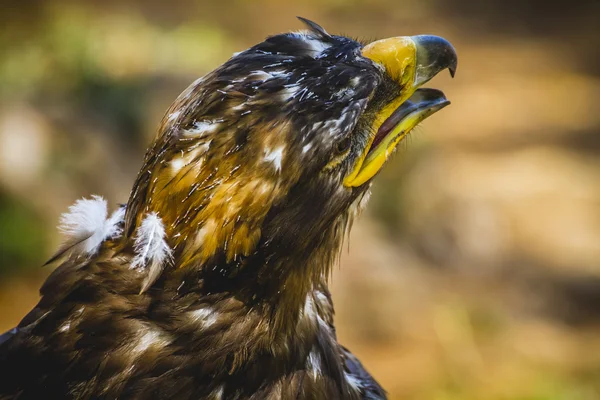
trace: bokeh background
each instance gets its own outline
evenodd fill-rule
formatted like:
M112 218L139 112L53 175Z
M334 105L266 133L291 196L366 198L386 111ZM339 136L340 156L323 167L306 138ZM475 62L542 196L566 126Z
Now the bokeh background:
M538 0L331 0L173 1L147 0L27 1L0 1L0 330L10 329L37 302L38 288L51 269L40 267L61 241L55 229L59 215L78 198L101 193L114 205L125 201L148 144L169 104L189 83L269 34L302 28L295 14L320 22L329 32L367 38L430 33L444 36L454 43L460 59L456 80L440 75L431 84L444 90L454 104L425 122L406 142L376 182L371 203L350 237L350 246L332 280L340 341L352 349L389 392L391 399L478 400L600 400L600 51L600 3L596 0L561 2Z

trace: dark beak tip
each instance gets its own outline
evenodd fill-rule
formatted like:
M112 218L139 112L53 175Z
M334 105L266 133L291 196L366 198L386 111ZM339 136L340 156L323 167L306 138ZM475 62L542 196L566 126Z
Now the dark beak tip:
M457 70L457 66L458 62L457 56L455 51L453 47L452 49L453 50L452 55L452 60L449 66L448 67L451 77L454 78Z
M456 65L455 65L451 67L449 67L449 71L451 78L454 78L456 73Z
M419 35L413 37L418 46L422 49L421 54L417 53L417 57L422 57L422 65L432 66L431 71L433 75L443 69L448 68L452 78L454 77L457 69L458 58L454 46L447 40L439 36L431 35Z

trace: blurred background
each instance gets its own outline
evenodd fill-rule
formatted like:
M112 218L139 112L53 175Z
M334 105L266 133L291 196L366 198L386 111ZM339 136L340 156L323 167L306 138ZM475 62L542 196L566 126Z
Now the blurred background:
M189 83L270 34L302 28L296 14L315 20L331 32L369 39L427 33L444 36L456 46L460 61L456 79L438 76L431 85L444 90L454 104L425 122L404 144L376 182L371 203L351 234L350 246L332 280L339 340L352 349L388 391L391 399L478 400L600 400L600 54L600 2L592 0L563 3L541 0L315 0L191 1L127 0L0 1L0 274L0 332L13 327L38 300L38 288L52 269L40 267L61 241L55 228L60 214L77 199L92 194L104 195L112 205L125 202L145 151L167 107Z

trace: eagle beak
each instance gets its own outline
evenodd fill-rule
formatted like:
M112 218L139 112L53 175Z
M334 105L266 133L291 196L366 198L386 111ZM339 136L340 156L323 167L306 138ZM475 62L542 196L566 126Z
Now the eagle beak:
M352 171L344 180L345 187L359 187L375 176L401 140L419 123L429 116L450 104L441 91L430 89L418 89L444 69L448 69L453 78L457 67L457 53L449 42L441 37L428 35L421 35L411 37L397 37L376 41L363 48L362 55L380 65L392 79L402 87L401 95L382 108L375 117L372 132L377 132L370 139L363 153L358 159Z

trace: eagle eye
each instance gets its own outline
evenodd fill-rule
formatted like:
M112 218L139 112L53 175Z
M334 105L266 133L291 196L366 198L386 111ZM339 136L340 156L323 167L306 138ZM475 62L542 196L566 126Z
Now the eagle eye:
M337 143L335 149L336 155L340 155L345 153L346 152L347 152L350 147L351 143L351 140L349 136L347 136L341 140Z

